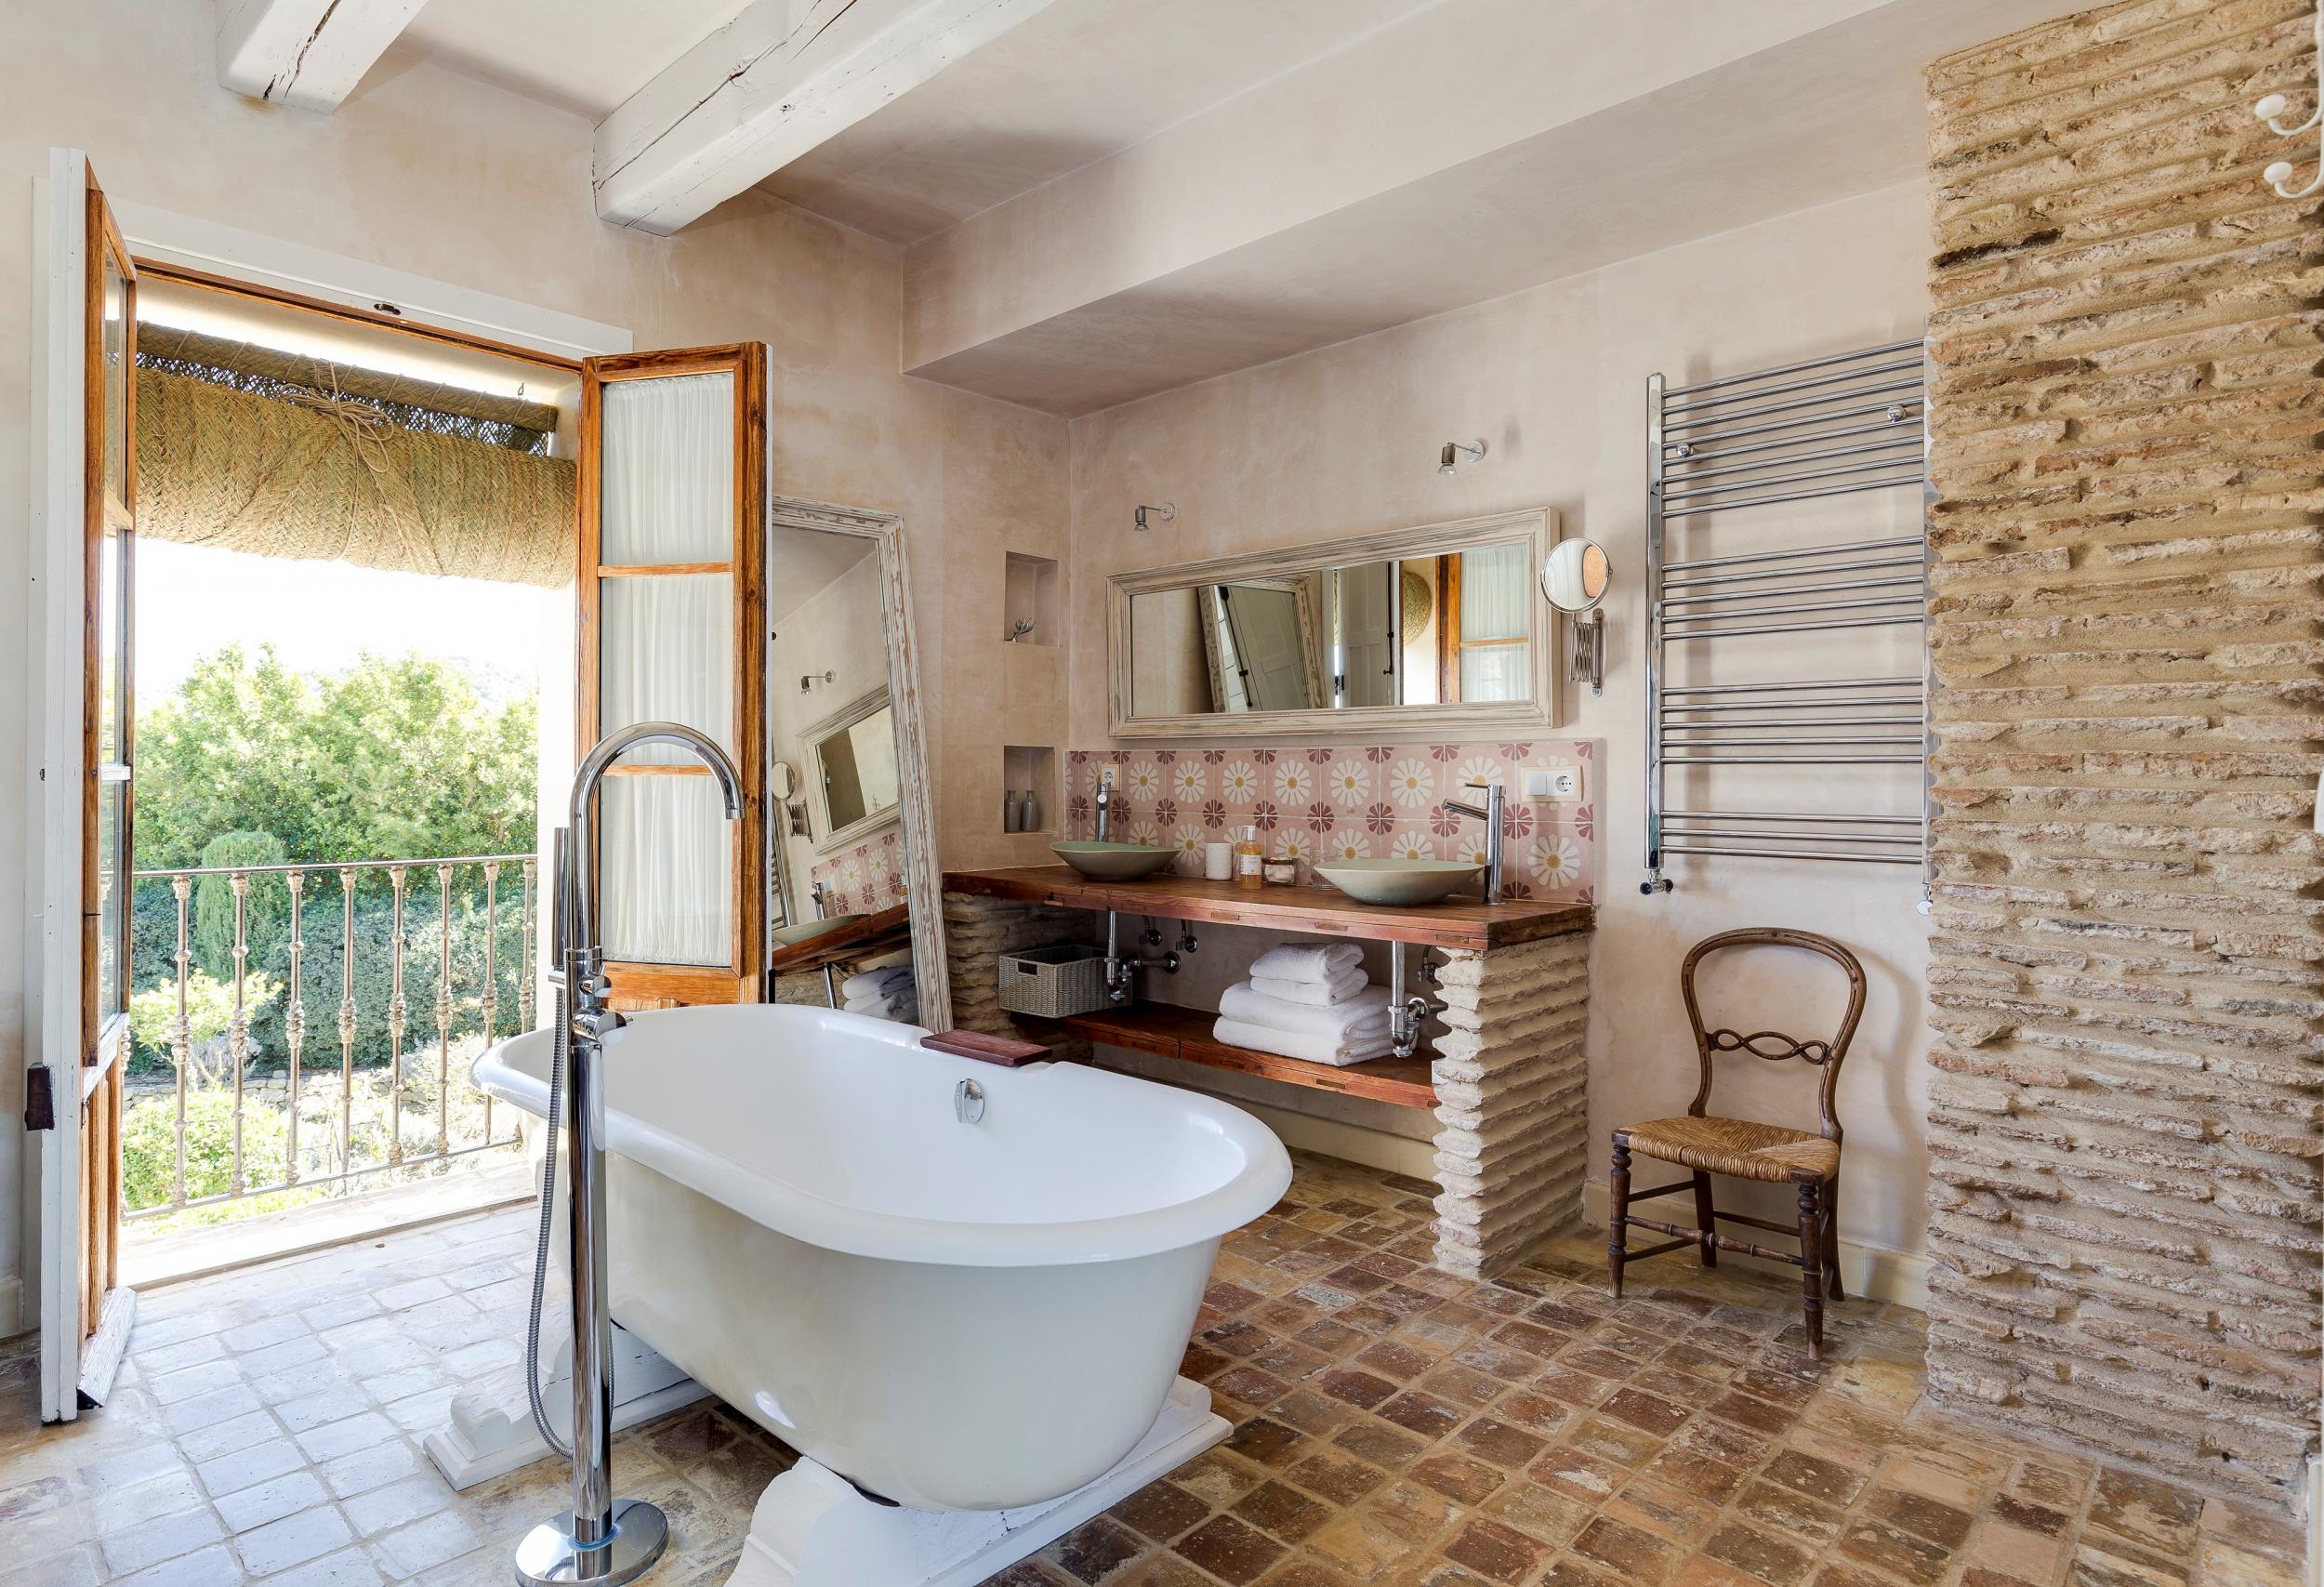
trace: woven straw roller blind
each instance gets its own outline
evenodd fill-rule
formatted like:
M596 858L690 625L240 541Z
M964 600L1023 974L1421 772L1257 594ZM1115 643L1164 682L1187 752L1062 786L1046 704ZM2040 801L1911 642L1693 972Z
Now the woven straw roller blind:
M557 420L554 408L349 369L158 326L141 327L137 398L138 528L141 536L280 557L343 561L361 566L561 588L574 572L574 464L534 450Z

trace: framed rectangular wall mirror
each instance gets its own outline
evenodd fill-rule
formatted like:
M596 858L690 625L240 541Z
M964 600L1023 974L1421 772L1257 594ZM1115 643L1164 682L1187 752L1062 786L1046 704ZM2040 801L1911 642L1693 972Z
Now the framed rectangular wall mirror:
M1116 737L1195 737L1313 732L1475 731L1553 727L1561 721L1552 653L1554 615L1538 592L1538 576L1556 536L1553 513L1542 508L1115 575L1108 580L1110 723Z

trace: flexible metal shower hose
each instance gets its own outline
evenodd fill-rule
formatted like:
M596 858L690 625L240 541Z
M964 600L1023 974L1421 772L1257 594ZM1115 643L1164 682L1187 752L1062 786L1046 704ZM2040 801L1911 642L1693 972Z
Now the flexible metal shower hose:
M561 1114L570 1028L566 990L561 980L555 994L555 1016L539 1218L524 1362L524 1371L529 1408L537 1431L552 1451L567 1461L574 1457L570 1446L559 1437L545 1413L540 1390L539 1356L541 1326L556 1184L559 1124Z

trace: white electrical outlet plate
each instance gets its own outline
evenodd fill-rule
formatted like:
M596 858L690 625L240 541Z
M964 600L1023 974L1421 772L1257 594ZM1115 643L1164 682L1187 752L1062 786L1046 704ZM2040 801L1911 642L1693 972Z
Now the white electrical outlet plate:
M1582 770L1578 763L1552 763L1522 768L1519 776L1522 798L1528 801L1546 802L1578 802L1583 796Z

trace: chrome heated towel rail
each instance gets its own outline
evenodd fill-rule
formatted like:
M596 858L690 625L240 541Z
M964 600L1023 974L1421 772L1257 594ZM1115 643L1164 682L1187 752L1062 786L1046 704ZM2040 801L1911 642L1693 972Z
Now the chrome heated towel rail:
M1828 678L1789 675L1762 659L1745 674L1762 681L1669 682L1677 647L1705 660L1699 674L1725 680L1737 651L1787 642L1769 637L1924 625L1929 585L1923 342L1915 338L1686 386L1670 388L1659 373L1648 378L1647 726L1645 894L1670 891L1669 855L1783 858L1921 866L1927 907L1928 760L1933 741L1925 642L1918 668L1888 676ZM1666 768L1889 766L1916 769L1921 813L1819 813L1802 810L1670 808ZM1919 492L1919 530L1667 560L1668 522L1899 489ZM1740 524L1781 522L1763 513Z

